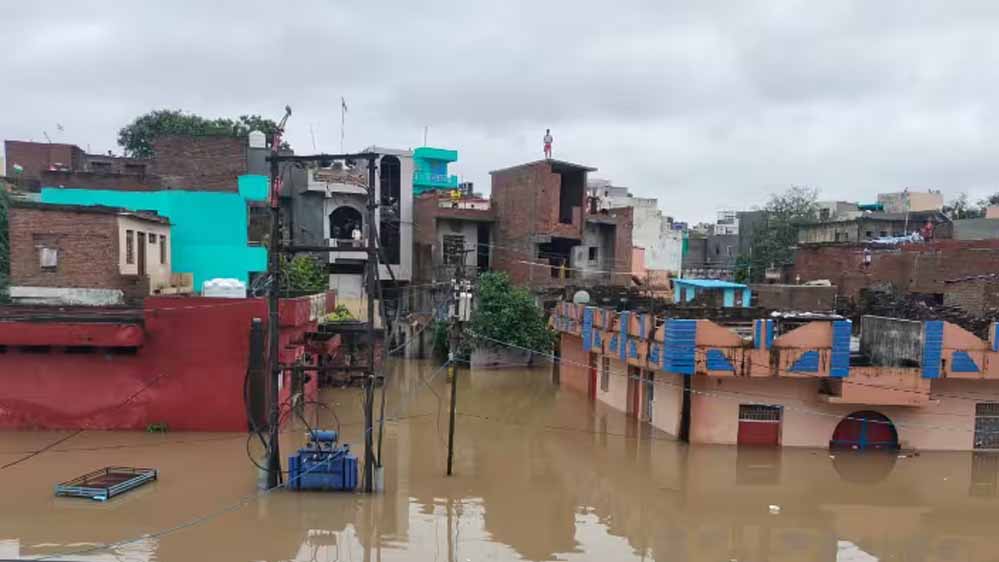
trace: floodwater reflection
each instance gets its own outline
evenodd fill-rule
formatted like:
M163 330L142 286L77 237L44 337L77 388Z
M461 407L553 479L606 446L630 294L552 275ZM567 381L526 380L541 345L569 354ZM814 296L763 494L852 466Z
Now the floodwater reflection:
M123 432L86 432L0 474L0 559L54 555L130 538L145 537L110 549L70 557L74 560L355 560L714 560L999 560L996 456L966 453L924 453L917 457L796 449L765 449L686 445L584 397L552 385L550 369L461 371L455 476L445 479L447 390L444 374L428 362L397 362L387 398L389 416L384 443L386 492L373 498L354 494L276 492L171 534L154 535L207 513L216 513L254 491L258 476L245 457L245 436L230 434L150 434ZM109 464L152 466L161 470L159 482L104 504L53 498L52 484ZM360 452L362 414L357 389L323 391L340 419L345 439ZM0 432L0 465L59 438L63 432ZM281 452L286 456L303 443L300 430L285 433Z

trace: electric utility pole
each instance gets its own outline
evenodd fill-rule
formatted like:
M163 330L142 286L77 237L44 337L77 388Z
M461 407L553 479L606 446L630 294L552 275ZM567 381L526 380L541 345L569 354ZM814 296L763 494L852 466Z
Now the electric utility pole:
M374 323L375 313L375 305L374 301L377 291L379 265L376 234L376 211L378 202L376 196L376 162L374 157L368 159L367 220L367 277L366 282L367 306L368 366L366 377L364 412L365 420L365 457L363 486L366 493L373 493L373 471L375 458L373 444L373 405L374 397L376 344Z
M278 125L272 136L270 167L270 203L271 227L268 270L271 282L268 297L269 312L268 323L268 372L270 376L270 393L269 439L267 489L276 488L280 483L281 468L279 446L280 379L283 374L279 361L279 311L281 233L279 208L281 185L279 154L282 133L291 113L291 106L286 106L284 116Z
M452 475L457 390L457 367L456 362L463 339L464 323L470 319L471 305L471 293L469 284L464 278L465 252L473 251L455 247L449 252L451 262L455 268L452 286L451 304L449 308L449 358L448 369L451 386L447 467L447 476Z

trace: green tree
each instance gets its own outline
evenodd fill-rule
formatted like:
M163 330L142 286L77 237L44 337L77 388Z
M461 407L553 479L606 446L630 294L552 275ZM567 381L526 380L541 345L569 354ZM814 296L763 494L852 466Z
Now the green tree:
M761 220L753 232L740 234L750 236L751 242L748 252L737 257L735 276L739 282L759 282L763 280L767 267L779 267L793 260L793 249L797 243L797 231L800 224L816 221L818 189L801 186L793 186L781 193L772 194L764 209L765 219Z
M994 206L999 205L999 193L994 193L988 197L978 201L978 206L984 211L984 209L990 206Z
M210 119L178 110L154 110L138 117L126 126L119 130L118 143L130 157L148 158L153 156L152 142L156 137L168 135L219 136L230 136L241 137L256 129L264 133L270 141L277 130L277 124L272 120L256 115L241 115L236 119L222 118Z
M329 286L329 279L320 261L316 257L305 255L300 255L290 260L286 259L281 268L282 276L282 288L286 291L316 293L327 290Z
M984 215L984 210L977 207L973 204L969 202L968 197L966 193L962 193L942 207L944 214L955 220L959 219L978 218Z
M548 354L552 349L555 339L555 333L547 326L542 309L536 305L532 296L526 288L514 286L505 272L486 272L479 277L478 288L478 298L471 322L474 344L481 346L502 346L496 341Z

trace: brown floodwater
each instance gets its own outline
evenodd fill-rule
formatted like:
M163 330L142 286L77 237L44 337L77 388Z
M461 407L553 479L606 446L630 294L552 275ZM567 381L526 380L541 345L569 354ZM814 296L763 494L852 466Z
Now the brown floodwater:
M760 450L715 446L688 446L630 420L622 414L551 384L551 369L460 371L455 476L445 477L447 418L446 375L429 362L397 362L386 400L390 417L384 437L385 491L379 495L279 491L257 497L258 472L247 460L245 434L85 432L0 473L0 559L35 558L85 551L65 560L162 561L574 560L779 561L944 561L999 560L999 460L986 454L925 452L918 456L837 454L809 449ZM53 497L54 484L106 465L153 467L160 470L159 481L105 503ZM358 389L323 391L340 420L345 440L361 453L361 409ZM0 466L61 438L69 432L4 432L0 434ZM302 443L302 431L289 431L282 444L284 457ZM108 550L92 550L116 542Z

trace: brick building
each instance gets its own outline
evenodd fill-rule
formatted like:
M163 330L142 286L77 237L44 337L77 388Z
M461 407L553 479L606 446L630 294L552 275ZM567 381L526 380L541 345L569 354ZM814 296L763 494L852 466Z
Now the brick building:
M995 316L999 311L999 274L994 273L946 280L943 305L957 308L974 317L980 317L988 315Z
M174 275L171 269L170 248L172 236L169 220L155 213L127 211L119 208L91 206L61 205L13 201L9 213L10 249L10 297L17 302L52 304L120 304L141 299L150 294L173 293L189 290L190 278Z
M263 160L251 157L246 138L223 136L191 136L172 135L155 138L152 143L155 156L149 160L109 155L89 154L76 145L5 140L7 177L18 178L23 188L34 190L44 186L144 191L151 190L235 191L237 177L263 165ZM15 174L14 165L24 168L20 174ZM266 173L265 169L256 169L255 173Z
M958 278L991 273L999 273L999 240L964 241L950 240L936 240L928 243L903 245L896 247L869 247L861 244L803 245L796 249L794 271L801 282L826 279L838 287L838 296L855 299L864 288L891 286L900 291L937 295L942 300L944 294L952 289L945 281Z
M953 237L953 227L950 220L941 212L933 210L906 213L867 213L842 220L834 220L798 225L798 244L841 243L854 243L875 240L879 238L898 237L910 235L914 232L919 232L928 238L944 239Z
M493 256L493 269L508 272L515 283L526 284L533 288L560 287L569 284L577 285L628 284L631 276L633 209L627 208L605 210L589 209L585 204L587 176L594 168L557 160L541 160L491 172L491 195L496 214L496 239Z

